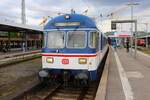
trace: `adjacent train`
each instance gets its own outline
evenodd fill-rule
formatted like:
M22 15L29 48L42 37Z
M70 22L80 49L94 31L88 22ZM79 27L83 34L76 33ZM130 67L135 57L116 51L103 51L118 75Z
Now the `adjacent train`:
M145 46L146 44L144 39L137 39L137 45L140 46Z
M65 81L71 80L92 81L93 81L97 80L98 76L98 71L101 67L99 65L105 53L108 48L107 43L107 39L105 35L98 29L95 22L90 18L84 15L76 14L64 14L66 15L61 15L52 19L45 25L44 30L44 47L42 50L42 69L43 70L39 71L39 75L40 79L57 79L55 78L61 79Z

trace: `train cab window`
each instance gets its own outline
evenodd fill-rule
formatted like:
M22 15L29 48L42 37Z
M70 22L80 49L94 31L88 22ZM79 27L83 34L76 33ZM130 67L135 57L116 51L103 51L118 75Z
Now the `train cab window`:
M63 48L64 46L64 32L58 31L52 31L48 33L48 37L47 39L48 43L47 41L47 47L50 48Z
M68 32L68 36L67 45L68 48L85 48L86 44L86 32L82 31L70 31L72 32Z
M46 31L44 34L44 40L42 44L43 44L43 48L46 47L47 35Z
M99 39L99 35L97 31L92 31L94 32L90 32L90 34L89 39L90 39L89 43L89 47L93 48L97 48Z

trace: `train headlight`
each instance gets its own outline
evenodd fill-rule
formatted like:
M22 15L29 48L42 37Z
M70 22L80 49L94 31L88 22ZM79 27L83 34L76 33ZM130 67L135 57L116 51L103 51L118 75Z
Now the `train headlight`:
M85 58L79 58L79 64L87 64L87 59Z
M63 16L66 18L64 19L70 19L70 16L68 15Z
M47 63L53 63L54 61L55 60L51 57L47 57L46 60Z

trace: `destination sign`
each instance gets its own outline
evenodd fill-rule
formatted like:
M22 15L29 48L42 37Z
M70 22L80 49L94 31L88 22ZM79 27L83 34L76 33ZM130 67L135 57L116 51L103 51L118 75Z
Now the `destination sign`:
M64 23L63 22L59 23L55 23L55 26L79 26L80 24L80 22L68 22Z

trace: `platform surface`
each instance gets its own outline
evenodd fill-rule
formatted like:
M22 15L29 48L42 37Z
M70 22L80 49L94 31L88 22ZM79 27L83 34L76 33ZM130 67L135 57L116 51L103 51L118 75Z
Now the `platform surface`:
M33 53L40 52L42 50L30 50L25 52L21 51L13 51L4 53L0 52L0 56L1 54L0 59L0 60L6 58L20 55L24 54Z
M110 48L110 57L109 55L110 60L108 70L107 84L106 89L105 100L150 100L150 55L146 54L143 53L138 51L136 59L129 53L127 53L125 49L120 49L114 50L111 46ZM99 96L99 100L104 100L100 98Z

